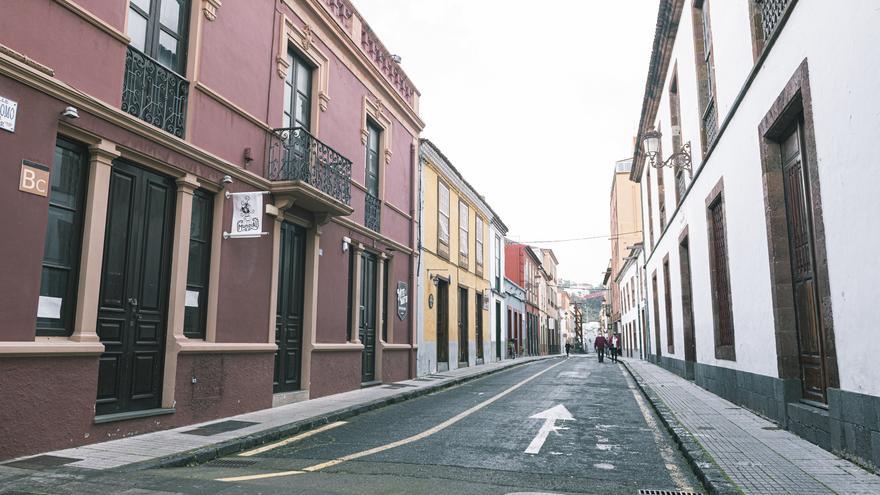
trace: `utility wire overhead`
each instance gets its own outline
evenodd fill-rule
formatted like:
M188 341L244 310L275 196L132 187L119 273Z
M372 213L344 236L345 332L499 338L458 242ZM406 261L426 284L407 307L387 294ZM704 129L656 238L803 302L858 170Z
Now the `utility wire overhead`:
M642 231L634 231L630 232L618 233L615 237L609 234L603 235L574 238L565 239L545 240L521 241L515 241L523 244L531 244L554 243L569 242L600 239L613 239L622 236L631 234L642 233Z

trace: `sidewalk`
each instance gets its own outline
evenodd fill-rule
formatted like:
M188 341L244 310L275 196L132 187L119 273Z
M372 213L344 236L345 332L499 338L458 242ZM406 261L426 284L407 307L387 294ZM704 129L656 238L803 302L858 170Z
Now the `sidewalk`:
M698 471L714 469L705 462L701 462L699 448L705 451L729 479L745 494L830 494L834 493L857 494L880 494L880 478L850 462L843 459L712 393L658 366L642 361L628 359L624 362L684 449Z
M0 481L4 476L4 468L38 469L60 467L99 470L123 467L134 469L154 467L183 465L194 462L203 462L288 436L390 404L426 394L515 366L552 357L552 355L509 360L453 370L399 382L385 384L206 422L100 443L24 457L0 464Z

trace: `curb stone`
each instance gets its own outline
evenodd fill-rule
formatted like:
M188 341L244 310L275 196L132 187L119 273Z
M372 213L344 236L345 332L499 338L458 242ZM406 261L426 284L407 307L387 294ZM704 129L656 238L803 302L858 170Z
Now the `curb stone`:
M644 380L641 376L624 361L621 361L625 368L633 378L641 392L644 394L664 425L675 440L686 460L710 494L715 495L738 495L743 493L727 476L711 456L702 446L689 430L682 425L665 403Z
M443 383L427 386L418 390L404 391L396 395L347 407L325 414L297 421L203 447L131 464L119 468L125 471L136 471L150 469L178 467L200 464L269 443L334 422L342 420L390 405L426 395L503 371L513 369L526 364L548 360L559 356L548 356L514 363L508 366L493 369L463 377L459 377Z

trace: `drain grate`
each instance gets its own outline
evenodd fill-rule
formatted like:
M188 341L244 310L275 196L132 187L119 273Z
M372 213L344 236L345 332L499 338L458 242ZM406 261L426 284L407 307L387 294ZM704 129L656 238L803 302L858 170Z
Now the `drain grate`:
M764 430L769 430L771 431L780 430L781 428L777 426L766 426L761 428Z
M208 463L208 467L233 468L242 468L251 466L257 463L257 460L239 459L218 459L220 460L215 460Z
M695 429L709 431L714 431L716 428L709 426L700 426Z
M665 490L647 489L639 489L638 495L703 495L699 492L685 491Z
M82 460L82 459L64 457L48 455L41 455L30 458L1 464L4 466L33 470L38 470L57 467L74 462Z
M383 388L392 389L397 389L409 387L415 387L415 385L398 383L394 383L390 384L387 384L383 386Z
M202 436L212 436L221 433L237 430L258 424L259 423L243 421L230 420L211 424L191 430L181 432L183 433Z

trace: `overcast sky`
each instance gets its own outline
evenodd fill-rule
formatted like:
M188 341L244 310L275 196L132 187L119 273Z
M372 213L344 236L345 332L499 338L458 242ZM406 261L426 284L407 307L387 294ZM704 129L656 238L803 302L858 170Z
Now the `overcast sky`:
M609 234L609 194L615 160L631 157L644 89L658 6L657 0L431 0L352 0L390 51L402 56L402 66L421 94L420 113L427 126L421 135L435 143L510 227L509 238L522 241L553 240L605 235ZM539 245L552 248L560 262L559 277L599 284L610 257L610 241L603 239Z

